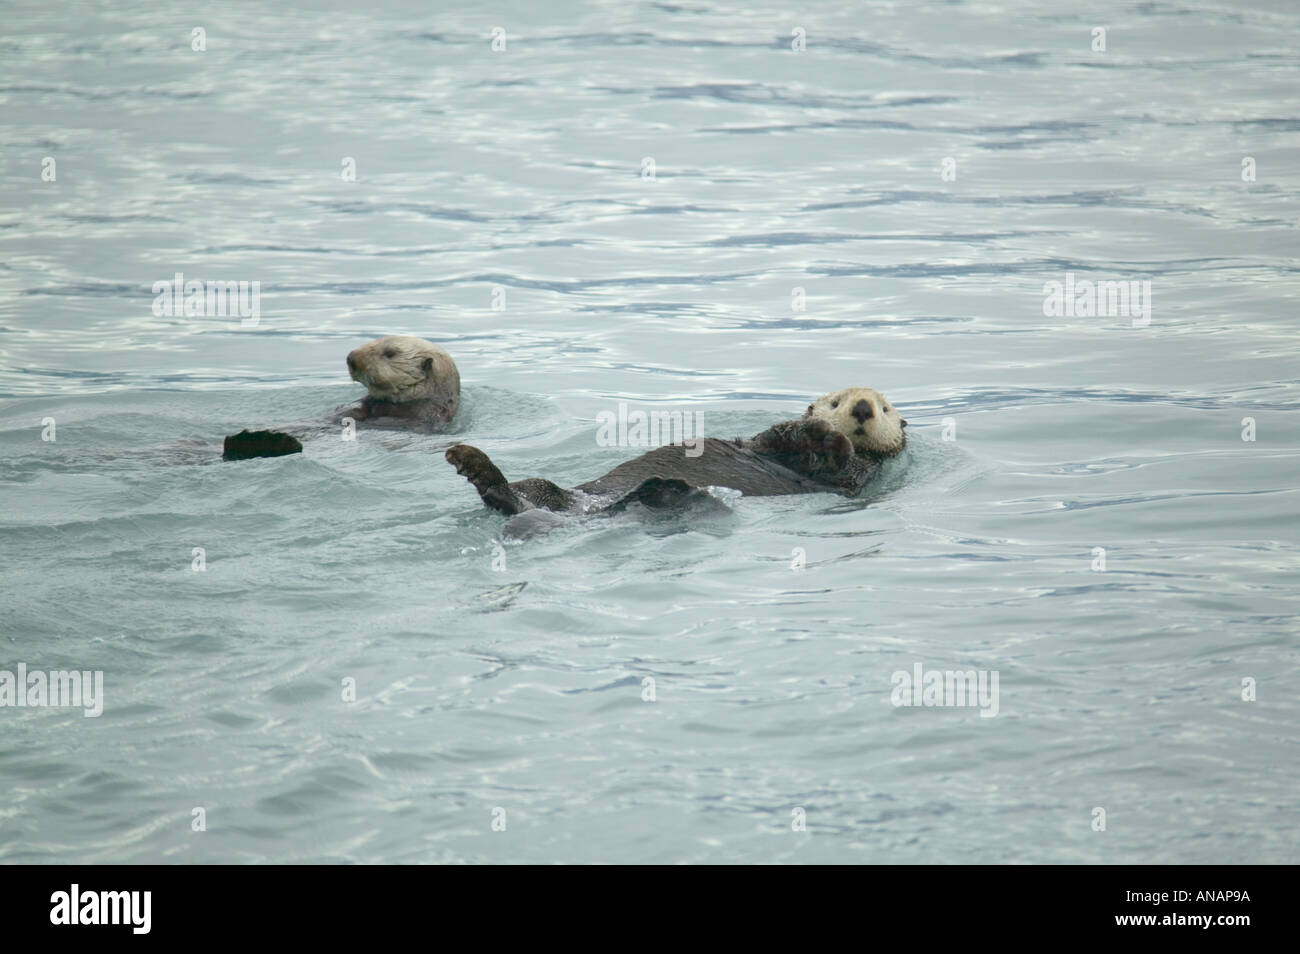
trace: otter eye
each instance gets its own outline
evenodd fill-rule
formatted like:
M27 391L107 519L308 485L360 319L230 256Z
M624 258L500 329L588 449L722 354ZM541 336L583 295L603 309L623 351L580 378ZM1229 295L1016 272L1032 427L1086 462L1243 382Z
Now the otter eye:
M394 349L389 349L384 352L384 357L388 359L396 358L397 353Z
M840 402L837 400L831 402L831 405L830 405L832 409L838 408Z
M885 413L889 413L891 409L887 406L885 406L884 411Z

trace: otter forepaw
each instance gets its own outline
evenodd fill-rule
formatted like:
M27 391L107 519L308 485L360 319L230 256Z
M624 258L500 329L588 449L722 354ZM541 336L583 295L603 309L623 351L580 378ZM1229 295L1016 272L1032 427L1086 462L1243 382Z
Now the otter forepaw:
M846 435L837 430L831 430L822 438L822 450L830 457L830 463L836 468L842 468L851 460L855 452L852 442Z
M838 433L829 422L820 418L805 418L799 422L797 430L810 438L815 439L825 437L831 434Z

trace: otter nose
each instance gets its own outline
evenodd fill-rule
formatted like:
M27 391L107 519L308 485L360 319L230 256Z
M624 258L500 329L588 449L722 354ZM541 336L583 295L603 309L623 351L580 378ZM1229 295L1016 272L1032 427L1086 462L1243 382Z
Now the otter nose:
M873 416L873 411L869 402L864 399L857 402L852 409L851 414L859 423L863 423Z
M355 371L356 364L354 356L355 352L350 352L346 359L347 365L350 371Z

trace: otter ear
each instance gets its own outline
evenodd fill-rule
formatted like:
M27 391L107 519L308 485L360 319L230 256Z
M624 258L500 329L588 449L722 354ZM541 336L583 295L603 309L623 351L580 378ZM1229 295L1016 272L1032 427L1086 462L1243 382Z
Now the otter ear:
M426 357L421 364L422 370L427 374L432 370L433 362L432 357Z

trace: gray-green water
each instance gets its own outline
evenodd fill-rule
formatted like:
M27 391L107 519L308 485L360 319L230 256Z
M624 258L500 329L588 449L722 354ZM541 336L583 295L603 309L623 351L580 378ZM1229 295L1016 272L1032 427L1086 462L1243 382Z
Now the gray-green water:
M687 0L680 4L312 5L9 4L0 25L0 668L103 670L104 711L0 707L0 860L8 862L1210 862L1295 862L1299 659L1297 242L1299 14L1292 4L1105 4L1068 14L1056 4L814 3L800 8ZM580 522L538 539L494 547L503 527L440 456L457 439L481 445L512 475L581 482L637 451L596 444L597 414L630 406L703 413L707 434L747 435L848 383L880 387L910 419L911 448L860 501L826 496L734 500L731 517ZM210 442L232 429L308 420L358 395L342 359L355 344L387 332L438 340L459 362L467 399L453 435L317 438L301 457L220 465ZM152 288L173 275L261 282L261 321L154 315ZM916 667L998 673L998 711L891 704L892 674ZM1151 318L1044 315L1044 283L1074 279L1151 282Z

